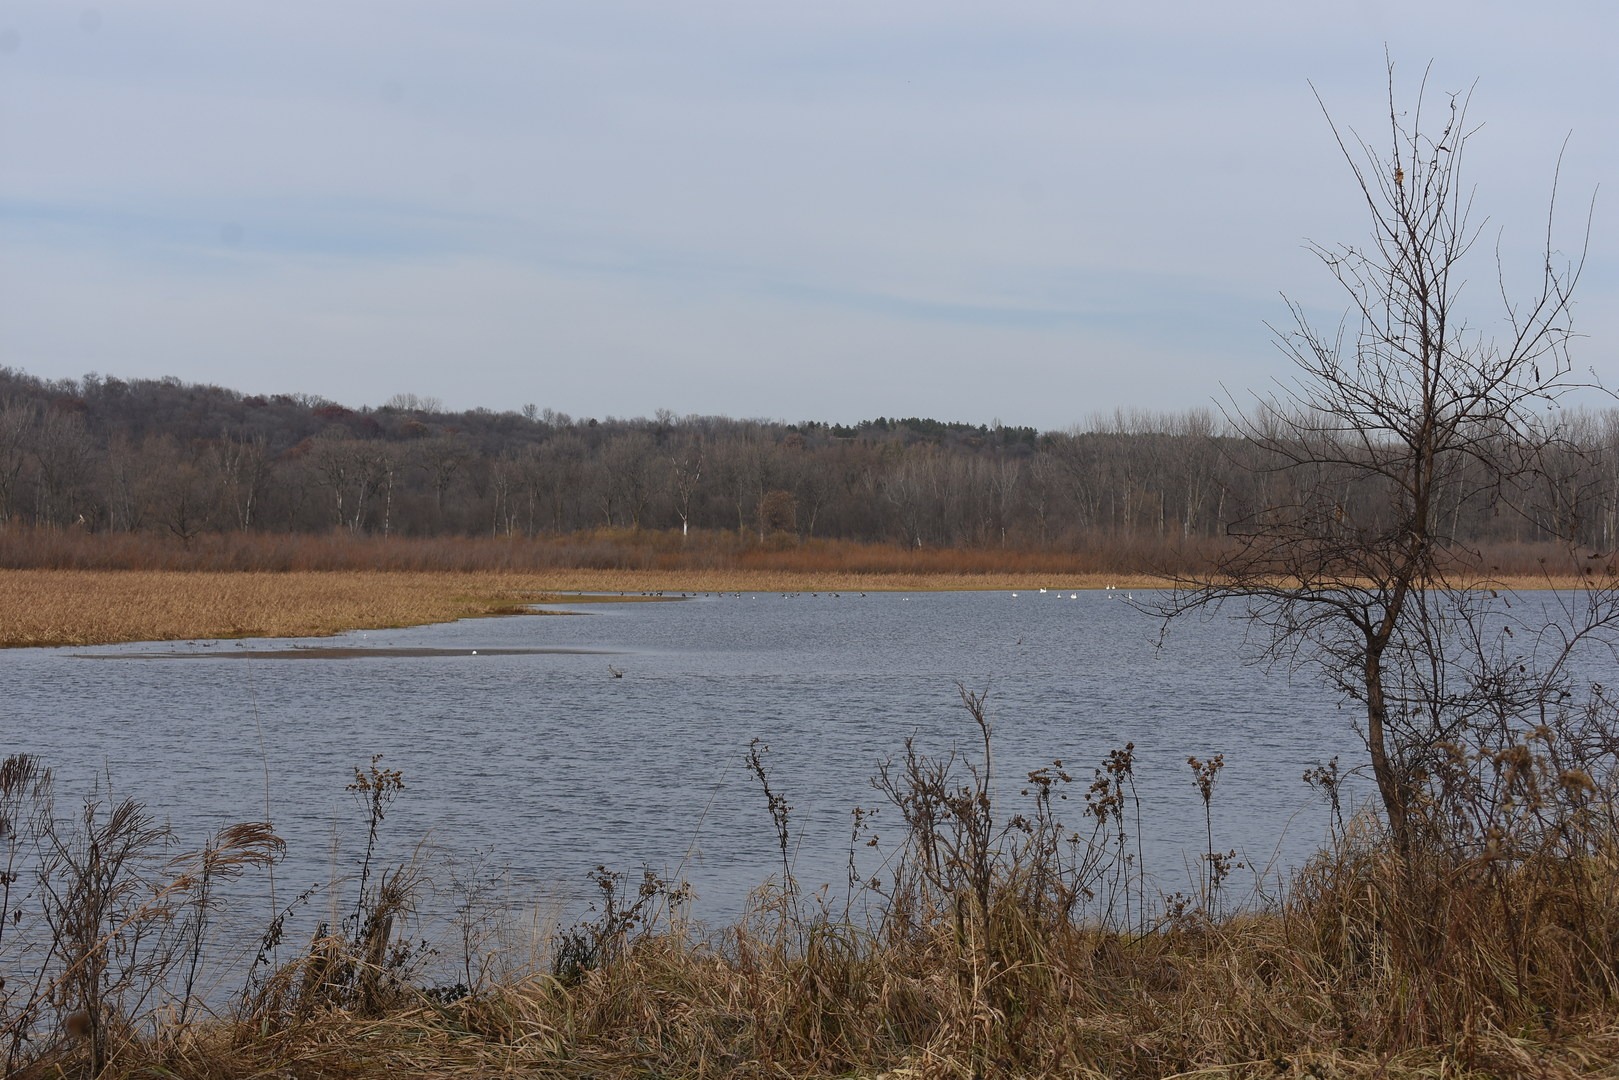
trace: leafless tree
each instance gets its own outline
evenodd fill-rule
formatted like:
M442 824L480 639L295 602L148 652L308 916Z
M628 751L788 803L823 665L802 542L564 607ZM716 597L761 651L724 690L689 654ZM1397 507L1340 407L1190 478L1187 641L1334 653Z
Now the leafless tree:
M102 496L108 527L114 532L130 532L141 528L145 522L155 470L148 467L144 444L136 445L126 433L119 431L109 438L102 474Z
M1046 546L1075 551L1090 548L1132 570L1150 557L1166 568L1204 557L1206 543L1262 508L1299 503L1301 485L1337 483L1337 501L1368 527L1387 524L1387 498L1325 463L1294 471L1267 467L1265 446L1288 441L1287 414L1254 408L1245 419L1258 440L1245 441L1212 414L1111 410L1067 431L881 417L851 425L659 414L653 419L575 420L550 410L429 412L407 397L375 410L354 410L319 398L252 395L164 380L42 380L0 366L0 521L12 534L51 525L166 532L156 497L169 476L144 460L166 438L193 455L206 478L205 528L275 533L345 529L444 537L504 530L568 532L609 525L710 533L735 528L739 540L759 541L759 504L772 490L792 493L800 536L868 543L885 540L932 546ZM1567 411L1557 413L1562 445L1542 448L1535 484L1492 486L1489 471L1473 460L1443 475L1430 494L1449 534L1523 570L1553 536L1578 534L1588 545L1619 545L1619 413ZM367 460L333 459L318 443L344 444Z
M1323 332L1290 300L1293 325L1276 333L1294 377L1232 419L1286 497L1232 527L1231 551L1209 575L1186 580L1162 609L1171 615L1239 600L1267 658L1316 664L1356 709L1387 826L1399 850L1409 852L1426 838L1444 754L1476 762L1518 740L1571 693L1571 651L1619 626L1612 572L1578 595L1553 602L1512 596L1448 510L1455 500L1527 507L1544 487L1551 458L1571 450L1557 404L1577 385L1569 355L1571 299L1585 256L1563 259L1554 248L1555 179L1538 279L1522 300L1509 297L1498 248L1496 276L1507 333L1495 339L1470 320L1467 269L1479 253L1482 229L1462 167L1471 138L1467 93L1434 96L1424 79L1410 113L1397 108L1393 65L1389 66L1387 131L1372 141L1326 117L1370 218L1371 236L1364 245L1311 246L1348 303L1340 325ZM1547 614L1564 616L1553 650L1543 632ZM1543 520L1572 542L1571 521ZM1570 554L1575 574L1591 564Z
M1056 461L1050 454L1040 453L1030 459L1024 473L1024 501L1033 519L1039 544L1043 546L1050 542L1059 491L1060 469Z
M930 536L930 512L938 503L937 495L940 488L938 458L927 445L904 449L895 456L879 483L880 490L896 517L906 546L920 548Z
M738 536L746 535L748 519L767 485L768 470L762 434L754 424L742 426L730 440L712 447L709 457L715 481L724 502L735 512Z
M199 460L198 447L183 445L172 437L165 436L154 440L150 438L142 449L141 460L147 475L148 507L156 522L175 536L187 549L197 536L209 528L213 501L207 476Z
M25 462L28 444L36 422L37 408L31 403L0 401L0 523L7 521L11 514L13 494L17 480Z
M801 533L807 537L814 537L823 514L836 496L839 483L839 475L833 461L833 453L829 451L822 457L814 457L809 450L800 450L791 455L793 484L799 510L798 516Z
M418 442L414 449L415 459L426 472L433 490L435 511L438 527L443 528L445 494L449 490L456 475L463 468L471 454L463 440L452 435L440 435Z
M547 480L545 467L539 445L530 443L524 446L517 456L517 467L520 486L525 535L534 536L539 528L538 517Z
M513 497L522 485L522 470L520 461L517 455L509 451L490 463L489 475L492 506L492 535L499 535L503 533L509 537L516 533L520 510Z
M369 459L377 490L382 502L382 515L381 530L384 536L392 535L396 487L399 475L407 460L405 449L402 445L377 442L370 445Z
M36 465L36 520L49 524L73 524L84 519L82 511L87 500L85 489L90 476L95 447L82 416L77 412L46 409L33 428L31 448Z
M222 499L231 512L238 527L244 531L254 525L255 512L269 482L272 464L267 439L261 434L241 434L225 431L213 446L213 462Z
M384 444L345 437L339 434L324 433L310 441L309 457L320 483L329 490L337 526L358 533L364 526L368 506L372 497L385 491L391 496L392 475L398 464Z
M692 501L702 477L704 465L704 449L701 433L695 433L682 439L669 453L670 470L668 474L674 499L675 510L681 524L682 538L688 536Z
M540 460L550 512L550 527L558 533L584 525L583 494L587 448L578 435L570 431L550 438L540 447Z
M604 446L600 459L605 472L604 505L608 526L617 523L635 529L640 529L649 502L657 486L654 473L655 457L652 437L644 432L629 432L612 437Z
M424 396L411 393L398 393L393 395L383 404L382 408L402 412L428 414L436 414L443 411L443 400L435 396Z
M1002 457L994 463L991 473L992 492L998 544L1003 547L1007 545L1007 525L1014 515L1016 498L1022 474L1022 464L1018 458Z

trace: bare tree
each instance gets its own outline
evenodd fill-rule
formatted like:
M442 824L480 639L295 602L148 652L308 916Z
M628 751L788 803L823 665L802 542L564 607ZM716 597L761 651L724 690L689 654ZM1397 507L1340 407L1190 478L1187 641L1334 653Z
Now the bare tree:
M419 442L414 449L414 456L428 476L434 493L435 525L442 530L445 526L444 513L445 492L449 490L455 477L471 456L470 450L463 440L452 435L441 435Z
M403 446L379 442L370 446L370 462L375 484L382 501L382 532L384 536L392 535L396 484L401 471L407 462L407 454Z
M145 444L135 445L125 432L118 432L109 438L102 479L103 498L107 512L107 526L114 532L130 532L141 528L144 523L150 500L150 490L159 472L147 465Z
M1048 453L1039 453L1030 459L1024 473L1024 500L1033 516L1039 545L1043 547L1050 542L1050 526L1059 486L1059 467L1055 459Z
M425 414L435 414L443 412L443 400L435 396L424 396L406 392L394 394L383 404L382 408L401 412Z
M539 527L538 516L548 480L540 446L530 443L523 446L517 457L517 467L523 505L521 509L525 520L524 531L527 536L535 535Z
M798 509L797 518L804 537L813 537L823 512L835 496L839 480L831 451L817 458L810 449L800 447L792 451L787 458L788 472L791 477Z
M213 445L213 465L222 500L230 510L239 528L245 531L254 525L255 511L268 484L272 466L266 437L261 434L234 433L226 430Z
M1584 258L1560 259L1552 244L1555 181L1538 281L1524 299L1510 299L1498 258L1499 297L1509 332L1496 340L1468 321L1465 270L1478 250L1483 221L1476 221L1462 166L1470 138L1467 92L1436 103L1424 80L1411 113L1398 110L1391 63L1386 132L1373 143L1326 116L1370 218L1371 236L1365 245L1311 246L1345 296L1349 311L1340 326L1324 332L1311 325L1301 304L1289 301L1294 326L1276 333L1295 376L1233 421L1287 496L1231 528L1233 547L1209 575L1187 580L1164 606L1166 615L1241 600L1268 658L1314 663L1357 708L1375 784L1392 838L1403 853L1424 840L1441 755L1459 753L1473 761L1522 737L1522 725L1542 724L1568 691L1570 646L1612 628L1619 613L1611 575L1555 609L1568 617L1556 650L1541 653L1521 631L1544 626L1545 604L1513 597L1447 509L1447 497L1526 505L1545 480L1548 455L1568 450L1556 405L1577 384L1568 353L1571 298Z
M657 486L654 468L656 459L653 438L644 432L632 431L610 437L601 452L600 461L605 472L604 503L608 525L614 524L615 511L618 523L634 529L640 528L648 504Z
M78 412L46 409L33 427L32 450L36 466L36 520L48 524L72 524L86 520L83 510L95 511L86 505L86 489L96 448L82 416Z
M931 447L922 446L917 448L902 448L897 451L887 470L880 479L880 489L885 500L891 505L906 546L919 548L924 545L924 536L938 488L938 460Z
M584 526L586 517L584 509L585 465L588 455L587 448L577 434L569 431L549 439L540 446L539 461L544 477L544 485L550 512L550 528L557 533Z
M398 464L397 457L383 443L356 439L333 433L323 433L309 442L309 458L320 484L329 490L337 526L358 534L364 526L371 497L385 492L385 511L391 511L392 481Z
M5 401L0 403L0 523L7 521L11 515L13 491L24 464L31 433L36 423L37 409L32 403Z
M735 511L738 536L746 536L747 520L766 486L765 478L767 473L764 448L760 445L762 437L753 424L746 424L729 440L712 446L709 457L715 482L725 502Z
M210 483L196 446L183 445L171 436L162 436L143 443L140 460L146 474L147 506L155 521L179 539L184 547L189 548L196 537L210 527L210 513L214 505Z
M695 433L682 439L669 453L670 470L668 474L673 494L676 513L680 520L682 537L689 535L689 524L692 501L702 477L704 465L704 446L701 433Z
M513 494L522 486L522 468L520 460L515 453L510 451L491 461L489 471L492 502L492 536L503 533L509 537L516 533L521 508L514 501Z
M1000 547L1007 546L1007 524L1013 518L1016 506L1015 500L1022 475L1022 463L1017 457L999 457L992 466L991 479L995 524L998 534L997 541Z

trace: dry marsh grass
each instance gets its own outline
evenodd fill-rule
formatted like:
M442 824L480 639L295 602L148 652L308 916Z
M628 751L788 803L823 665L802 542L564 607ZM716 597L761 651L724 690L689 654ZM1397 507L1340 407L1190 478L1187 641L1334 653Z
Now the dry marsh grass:
M559 593L781 592L1148 588L1207 567L1216 551L1206 542L1097 536L1073 547L1041 549L917 549L894 545L773 537L611 530L562 536L417 538L342 535L213 534L186 544L154 534L111 534L0 526L0 646L69 645L206 637L307 636L510 613ZM1491 553L1502 582L1530 588L1575 584L1546 570L1561 563L1549 548L1524 546Z
M529 604L562 600L581 602L574 592L609 594L601 599L640 599L652 594L752 591L771 592L1025 588L1031 579L1014 575L809 574L780 571L643 571L577 570L536 573L470 573L374 571L260 573L192 571L0 570L0 647L53 646L204 638L324 636L349 630L418 625L470 617L519 613ZM1064 587L1098 587L1099 582L1071 578L1059 580ZM1148 578L1117 580L1120 585L1145 588Z
M1535 1077L1540 1080L1619 1075L1619 1022L1601 1013L1513 1030L1476 1016L1474 1028L1428 1043L1401 1046L1374 1026L1395 1019L1386 1008L1362 1017L1368 1028L1349 1028L1340 1018L1342 996L1370 993L1371 987L1327 985L1306 966L1279 921L1134 946L1092 933L1055 941L1046 934L1040 959L1001 979L1025 995L1006 1009L983 1011L969 956L946 923L902 947L866 947L842 957L813 956L797 945L777 950L769 939L751 941L767 954L738 957L735 941L727 948L649 939L633 957L570 988L544 976L445 1005L406 1001L373 1017L336 1010L256 1037L227 1022L135 1049L104 1076L163 1076L211 1080L240 1077L490 1077L624 1078L649 1076L930 1078L1019 1077L1139 1078L1279 1078L1323 1080Z
M414 625L511 609L521 598L501 583L469 580L459 575L290 573L286 574L0 570L0 645L83 645L130 641L257 636L325 636L348 629Z
M1145 574L1022 571L956 572L754 569L671 570L574 568L539 572L358 570L262 572L186 570L0 569L0 647L85 645L204 638L325 636L351 630L409 626L473 617L524 613L532 603L587 601L577 594L599 594L595 601L638 600L684 593L922 591L1122 588L1140 590L1163 586L1164 580ZM1521 579L1526 588L1569 583L1559 579Z

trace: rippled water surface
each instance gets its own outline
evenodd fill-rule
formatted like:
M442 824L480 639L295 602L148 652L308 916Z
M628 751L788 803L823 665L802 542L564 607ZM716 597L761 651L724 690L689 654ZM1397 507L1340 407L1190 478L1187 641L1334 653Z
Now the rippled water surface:
M1251 866L1297 864L1322 838L1327 812L1299 779L1305 769L1336 754L1359 763L1351 714L1310 681L1242 665L1242 625L1226 620L1185 622L1158 648L1158 623L1109 592L703 596L678 602L574 605L573 614L489 619L312 641L188 643L0 653L5 692L0 711L5 753L36 753L57 771L59 800L76 799L97 784L146 802L193 844L214 826L269 814L290 846L280 890L350 874L364 837L364 818L344 787L375 753L408 784L382 827L393 858L422 841L465 866L481 853L515 894L586 895L585 873L599 864L635 872L642 864L692 881L699 916L726 917L781 864L764 798L743 764L750 738L767 742L773 783L790 804L798 876L843 885L852 807L881 804L869 777L912 736L924 752L974 751L977 733L959 703L957 683L989 691L998 776L1009 801L1026 772L1059 757L1074 775L1068 820L1082 826L1083 790L1108 750L1134 742L1149 865L1167 891L1182 887L1203 840L1202 812L1185 758L1226 755L1214 802L1215 845L1239 850ZM897 832L892 809L876 818L878 836ZM363 649L415 649L413 656L366 655Z

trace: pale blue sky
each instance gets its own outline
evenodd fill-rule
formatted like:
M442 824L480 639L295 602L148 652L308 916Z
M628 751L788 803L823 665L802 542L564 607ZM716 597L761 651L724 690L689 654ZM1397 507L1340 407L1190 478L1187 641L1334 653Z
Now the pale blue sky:
M847 3L426 0L146 0L122 5L0 0L0 363L48 377L174 375L255 392L303 391L358 406L407 392L501 410L532 403L582 416L701 412L795 420L907 415L1061 428L1112 408L1182 409L1286 375L1265 323L1285 321L1284 291L1334 321L1339 302L1302 243L1360 240L1364 217L1308 83L1342 121L1375 136L1383 118L1386 44L1406 102L1430 59L1435 92L1476 87L1471 175L1509 263L1533 270L1556 156L1564 139L1562 243L1576 245L1591 192L1601 183L1577 322L1577 361L1618 384L1619 17L1608 3L1551 4L1538 16L1521 3L959 3L941 0ZM1478 321L1488 324L1493 268L1477 266Z

